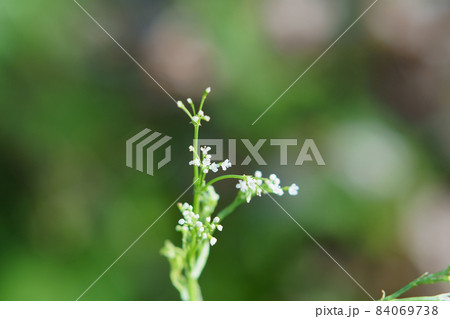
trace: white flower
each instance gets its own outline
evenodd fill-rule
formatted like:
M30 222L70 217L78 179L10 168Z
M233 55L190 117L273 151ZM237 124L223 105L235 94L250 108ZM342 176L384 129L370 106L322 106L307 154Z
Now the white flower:
M299 187L295 184L293 184L289 187L288 192L289 194L293 196L294 196L298 194Z
M214 173L218 171L218 169L219 165L214 162L209 166L209 168L210 170L214 172Z
M278 185L274 185L270 186L269 184L269 186L274 194L276 194L280 196L281 196L285 193L284 192L280 186Z
M258 186L262 184L262 180L258 180L250 176L246 176L244 180L239 180L238 184L235 187L239 189L245 194L247 203L249 203L253 195L261 196L262 190L260 186ZM279 189L280 187L275 185L270 181L266 180L266 182L271 189L275 192L279 193Z
M231 162L227 159L225 159L225 161L221 163L221 168L222 166L223 171L226 171L226 169L232 166Z
M178 107L182 108L184 105L182 102L183 101L178 101L177 104Z
M185 202L184 204L183 202L182 206L181 203L180 202L179 207L181 205L181 210L182 209L185 210L192 211L193 209L192 205L189 205L189 204Z
M255 170L254 176L258 178L261 178L262 176L262 175L261 171L257 170L256 172Z
M276 189L280 188L279 183L280 185L280 180L275 174L271 174L269 177L270 181L266 181L266 182L269 186L273 186L270 188Z
M284 193L284 192L280 186L280 181L276 176L275 174L271 174L269 178L270 178L270 180L266 180L266 183L269 187L271 191L275 194L282 196Z
M202 151L203 155L207 155L208 153L211 149L212 148L208 146L204 146L199 149Z
M247 177L247 184L249 188L253 191L256 191L257 186L256 181L256 180L251 177Z
M205 93L210 93L211 92L211 88L209 86L205 91L207 92Z
M279 185L280 183L280 179L278 178L277 177L275 174L271 174L269 178L270 178L270 179L274 185Z
M192 152L194 151L194 148L191 144L189 147L189 151Z
M178 221L179 227L178 225L177 230L192 234L192 231L195 230L195 234L200 238L205 239L209 239L212 247L218 240L212 236L213 231L217 228L219 231L223 231L223 226L218 224L221 219L219 217L215 217L211 223L211 216L206 217L204 224L200 219L200 215L193 212L193 207L187 203L182 204L178 203L177 205L180 209L184 217Z
M238 184L236 186L237 189L239 189L244 193L246 193L248 191L248 187L246 182L243 180L239 180Z
M192 99L191 98L187 98L187 102L191 104L192 103Z
M202 166L207 169L208 169L210 164L211 164L211 155L206 155L202 162Z
M201 110L198 112L198 116L202 119L203 119L208 122L210 121L210 117L209 116L204 114L203 110Z
M197 158L189 162L189 165L200 166L201 166L200 160Z
M197 116L193 116L192 119L195 123L198 123L199 119L199 117Z

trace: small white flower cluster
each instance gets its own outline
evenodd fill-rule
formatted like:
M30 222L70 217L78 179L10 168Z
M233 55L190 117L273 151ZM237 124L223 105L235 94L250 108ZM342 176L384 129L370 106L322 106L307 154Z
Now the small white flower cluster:
M177 106L181 109L191 118L192 122L195 126L200 126L201 124L201 120L204 120L208 122L210 121L210 117L209 116L204 114L203 110L199 109L198 113L196 113L194 104L192 99L188 97L187 102L191 105L193 113L191 115L191 113L186 107L182 101L177 101ZM211 88L209 86L205 91L202 102L203 103L206 96L208 94L211 92Z
M212 236L215 229L219 231L223 231L223 226L219 224L220 220L219 217L215 217L212 221L211 217L207 217L204 223L200 221L200 215L193 212L193 207L187 203L183 204L179 203L178 206L184 218L181 218L178 222L182 230L187 232L192 231L200 238L204 240L208 239L211 246L215 245L218 239Z
M288 190L289 195L293 196L298 195L299 186L298 186L295 184L291 184L291 185Z
M200 148L200 149L202 153L202 159L201 161L198 157L194 159L189 162L189 165L193 165L201 168L205 174L209 172L210 169L214 173L218 171L219 167L221 167L223 171L225 171L232 166L231 162L227 159L224 161L218 164L214 162L211 162L211 155L207 153L212 149L208 146L204 146ZM194 147L190 144L189 149L190 153L195 151Z
M271 191L275 194L279 195L280 196L284 195L284 192L280 185L280 179L274 174L270 174L269 177L269 179L266 179L265 182L268 186Z
M199 124L202 119L209 123L210 120L210 116L204 114L203 110L200 110L197 114L192 117L192 119L194 123ZM191 99L188 99L188 103L189 101ZM189 102L192 103L192 100Z
M246 195L246 199L247 203L249 203L253 195L261 196L262 190L260 186L262 185L262 180L260 179L256 179L250 176L246 176L245 175L244 180L239 180L238 184L236 186L237 190L238 189ZM256 178L256 175L258 171L254 174Z
M244 179L240 180L236 186L241 192L245 194L247 203L249 203L253 195L261 196L262 191L265 184L269 191L280 196L284 195L284 191L280 184L280 180L275 174L271 174L268 179L262 177L262 173L259 171L255 171L254 177L250 176L244 176ZM295 183L288 187L288 193L293 196L298 194L299 187ZM263 186L263 181L265 182Z

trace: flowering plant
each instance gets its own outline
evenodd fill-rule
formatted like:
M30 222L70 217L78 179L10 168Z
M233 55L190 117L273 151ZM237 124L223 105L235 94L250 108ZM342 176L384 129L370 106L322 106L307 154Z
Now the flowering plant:
M211 148L205 145L198 145L199 129L203 121L210 122L210 117L204 113L203 106L207 96L212 91L208 87L204 93L197 109L190 97L187 101L191 108L192 112L180 101L176 105L188 115L194 128L194 143L188 148L193 154L192 160L188 163L193 167L193 200L192 205L188 203L179 203L178 207L182 215L175 229L182 234L182 244L179 248L167 240L160 253L168 258L171 267L170 276L173 285L179 292L182 300L203 300L198 280L207 262L211 246L217 244L217 238L213 236L216 230L221 232L223 228L220 222L234 211L237 207L245 202L249 203L254 196L260 196L264 193L271 193L281 196L287 191L291 195L297 195L299 187L295 184L283 188L280 184L280 179L273 173L267 178L262 176L261 172L257 171L252 175L223 175L207 181L207 177L210 172L216 173L220 170L225 171L233 165L228 158L219 163L212 162L209 152ZM218 213L214 213L220 197L216 192L213 185L217 182L227 179L238 179L236 186L238 193L233 201Z

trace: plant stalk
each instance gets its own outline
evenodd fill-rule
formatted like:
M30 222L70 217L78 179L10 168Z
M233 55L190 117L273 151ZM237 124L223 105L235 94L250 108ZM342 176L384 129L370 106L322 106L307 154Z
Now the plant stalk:
M402 288L394 293L388 296L384 296L384 291L383 294L382 301L386 301L397 300L403 294L413 288L417 286L428 284L433 284L439 282L450 282L450 265L448 268L442 271L433 274L425 273ZM415 297L418 298L426 298L424 297ZM405 297L401 300L406 299Z
M221 220L222 220L230 214L239 206L244 202L244 199L238 195L231 204L230 204L219 212L217 215L220 219Z
M189 297L189 301L201 301L203 300L200 287L198 283L197 279L195 279L191 276L189 275L187 278L188 289Z
M194 185L193 206L193 211L197 213L199 212L199 196L200 188L199 175L199 171L197 166L193 165L194 167ZM194 160L198 153L198 143L199 127L198 125L194 125L194 146L193 144L194 150L193 158Z

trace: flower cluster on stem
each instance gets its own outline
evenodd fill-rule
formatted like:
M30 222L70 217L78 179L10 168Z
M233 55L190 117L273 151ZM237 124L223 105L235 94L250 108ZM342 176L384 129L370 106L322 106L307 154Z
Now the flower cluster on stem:
M253 196L261 196L262 193L273 193L280 196L284 195L284 191L287 190L289 194L293 196L298 194L299 187L295 184L290 185L292 186L280 187L280 179L274 174L270 174L268 178L263 178L261 171L256 171L253 176L249 176L243 175L235 186L244 195L248 204Z
M215 230L221 231L223 230L223 226L219 224L220 220L219 217L215 217L211 220L210 216L206 217L202 222L200 215L193 212L193 206L186 203L183 204L179 203L178 206L183 216L178 222L177 230L183 233L184 240L194 241L196 239L199 241L208 240L211 246L215 245L218 239L212 236Z
M188 164L193 167L193 181L194 189L192 206L188 203L178 204L182 217L178 221L176 228L182 235L182 247L177 247L167 240L161 252L169 259L171 267L170 277L173 284L178 290L183 300L202 300L198 279L208 259L210 247L217 243L217 238L213 236L215 231L222 231L223 227L219 222L229 215L240 205L245 202L249 203L254 196L262 196L262 194L271 193L281 196L287 191L291 195L297 195L299 187L295 184L288 186L282 187L280 180L274 173L265 178L259 170L252 175L222 175L206 181L208 173L212 172L227 171L232 165L229 159L219 162L213 162L210 153L211 147L204 145L198 145L199 129L203 122L208 122L212 119L204 113L203 108L205 100L211 89L207 88L204 93L197 109L191 98L186 99L190 107L190 111L181 100L177 102L178 107L188 115L194 128L194 144L189 146L189 150L192 154L192 159ZM217 213L215 211L219 198L214 188L215 183L226 179L238 179L236 186L238 192L234 201Z

